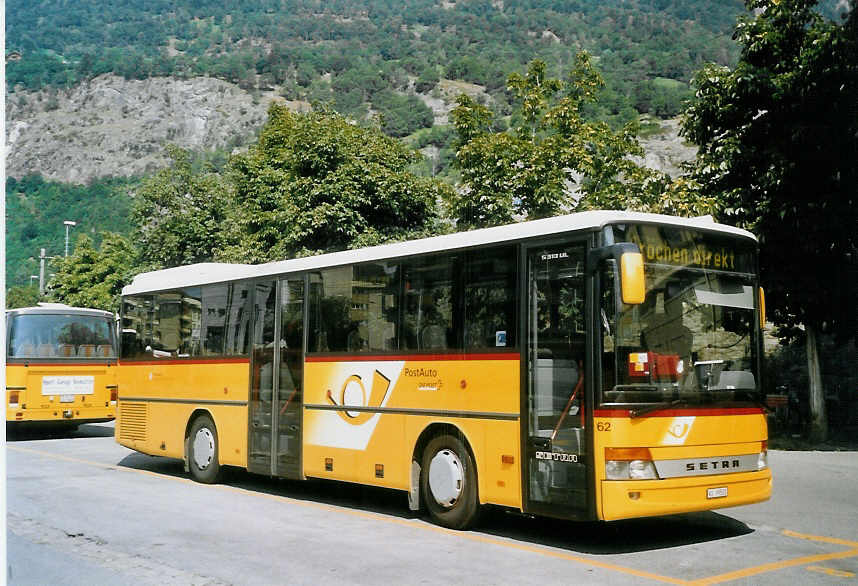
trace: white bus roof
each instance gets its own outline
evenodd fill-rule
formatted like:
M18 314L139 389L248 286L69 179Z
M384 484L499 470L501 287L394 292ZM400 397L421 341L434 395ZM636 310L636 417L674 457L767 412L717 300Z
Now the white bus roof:
M22 315L26 314L33 315L43 315L47 314L56 315L82 315L113 318L116 317L112 312L91 308L84 308L71 306L59 303L48 303L40 302L38 306L10 309L6 310L6 314Z
M756 239L750 232L734 227L715 223L710 216L695 218L681 218L663 215L620 211L590 211L496 227L480 229L408 241L255 265L223 263L200 263L138 274L123 290L123 295L129 295L244 279L271 276L383 259L406 257L433 252L454 250L577 231L597 230L608 224L625 223L654 223L680 227L695 228Z

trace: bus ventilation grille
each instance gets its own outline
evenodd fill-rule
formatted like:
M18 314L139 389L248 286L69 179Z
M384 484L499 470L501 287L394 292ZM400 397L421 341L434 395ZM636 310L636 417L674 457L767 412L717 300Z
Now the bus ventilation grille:
M122 401L120 403L119 440L127 440L146 441L146 436L148 408L147 403L131 403Z

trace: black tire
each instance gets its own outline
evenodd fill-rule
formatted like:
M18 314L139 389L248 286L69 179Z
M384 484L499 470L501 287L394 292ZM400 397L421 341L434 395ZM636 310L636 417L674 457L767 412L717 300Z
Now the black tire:
M188 440L188 464L193 479L201 483L210 484L216 483L220 477L221 469L219 462L219 449L217 431L212 419L207 415L200 415L194 421L190 429Z
M423 501L433 521L442 526L453 529L462 530L472 527L478 519L480 511L476 471L473 459L461 439L451 435L440 435L432 439L424 449L420 477L420 488ZM434 483L430 478L434 461L436 475ZM438 495L433 491L432 484L436 484Z

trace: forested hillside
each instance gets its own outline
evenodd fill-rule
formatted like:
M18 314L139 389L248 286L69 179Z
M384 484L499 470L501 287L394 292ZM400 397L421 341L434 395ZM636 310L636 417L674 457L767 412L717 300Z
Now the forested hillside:
M7 50L18 50L22 58L7 67L8 88L38 89L46 85L65 87L110 71L126 78L212 76L255 89L278 88L287 99L333 99L339 112L361 114L369 107L382 111L422 107L419 101L401 105L390 91L416 84L420 90L432 89L441 77L478 83L502 101L506 76L536 57L547 61L555 74L569 66L577 49L591 51L613 94L602 99L602 106L616 114L626 108L661 114L676 114L693 72L705 62L731 63L737 54L730 37L737 15L744 10L741 0L644 0L605 2L586 0L527 0L520 2L493 0L228 0L220 2L153 0L146 2L86 0L7 1ZM391 128L394 134L407 133L408 128Z
M62 219L77 219L85 229L127 231L129 202L126 183L99 179L89 187L44 181L27 173L44 173L55 180L88 183L95 177L148 174L165 160L163 145L173 141L193 150L220 149L221 162L232 147L246 143L271 97L325 104L350 118L375 123L390 137L408 137L412 148L427 148L433 153L425 172L434 174L450 168L452 132L445 119L459 91L489 102L501 116L512 113L511 95L504 91L507 77L537 57L547 62L551 75L564 75L580 48L590 52L607 86L587 115L620 124L648 112L662 117L676 114L690 91L687 81L704 62L731 63L737 54L730 36L737 15L744 10L742 1L644 0L611 2L535 0L507 3L502 0L229 0L218 2L194 0L155 0L140 3L121 0L8 0L7 11L7 107L11 152L8 195L7 274L10 284L25 284L34 269L39 247L47 246L49 255L61 251ZM208 76L241 86L247 97L201 80ZM153 83L120 85L104 74ZM179 88L169 79L193 82Z
M6 235L7 267L6 276L8 285L21 285L27 283L32 275L39 275L39 248L45 248L47 256L60 256L64 253L65 231L64 220L76 221L79 225L71 230L70 237L74 243L80 232L85 233L97 243L101 241L100 229L124 233L130 230L130 202L127 192L131 182L126 179L107 179L95 181L86 186L47 182L37 176L29 176L19 181L8 177L6 185L6 200L7 230Z
M731 36L738 15L746 10L741 0L714 2L706 0L525 0L518 2L499 0L152 0L144 3L121 0L7 0L7 140L11 146L7 244L9 284L24 284L35 266L29 261L43 245L56 255L62 219L76 219L91 229L128 230L129 193L124 183L99 180L89 187L48 182L26 175L51 169L55 180L88 183L95 177L148 175L165 161L164 145L170 141L195 151L219 149L216 155L222 163L234 147L246 145L261 124L269 98L278 97L301 104L322 103L351 119L377 125L389 136L408 139L410 146L432 152L422 172L433 175L450 169L453 134L445 118L461 90L490 105L502 127L512 124L513 97L506 89L506 78L536 58L546 61L550 76L566 75L579 49L587 50L607 83L598 100L584 105L586 117L609 121L614 129L645 114L663 117L676 115L691 92L688 80L706 62L731 65L739 54ZM122 87L106 74L115 74L130 81ZM239 85L246 93L240 95L222 83ZM189 80L179 91L174 81ZM103 222L99 210L110 210Z

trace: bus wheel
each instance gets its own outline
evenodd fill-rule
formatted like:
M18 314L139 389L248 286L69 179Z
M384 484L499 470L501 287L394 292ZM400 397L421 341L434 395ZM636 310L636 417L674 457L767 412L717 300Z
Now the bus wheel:
M208 484L214 483L218 480L220 473L220 466L218 458L218 444L217 431L209 415L200 415L194 421L191 427L188 442L188 458L191 475L196 481Z
M426 507L435 522L445 527L461 530L469 528L476 522L479 511L475 466L472 457L462 441L457 437L449 435L440 435L431 440L424 451L420 484Z

